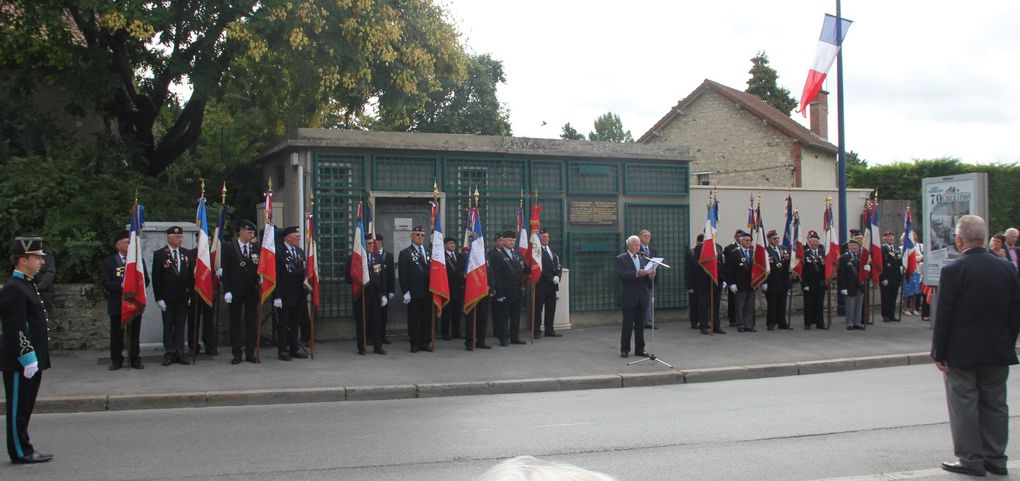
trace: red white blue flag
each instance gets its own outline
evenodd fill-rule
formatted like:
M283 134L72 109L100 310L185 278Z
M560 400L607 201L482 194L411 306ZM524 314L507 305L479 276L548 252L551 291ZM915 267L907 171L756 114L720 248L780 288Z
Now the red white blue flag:
M905 271L904 275L907 278L911 277L914 272L917 268L918 249L912 238L913 233L912 228L911 213L908 205L905 213L904 224L903 255L902 260Z
M206 200L204 196L199 198L195 221L198 228L198 235L196 251L197 255L196 263L194 273L194 285L195 291L209 307L213 305L213 267L210 255L210 239L208 227L206 207Z
M809 71L808 76L804 86L798 111L805 117L807 116L807 107L817 95L837 55L848 30L852 22L846 19L841 19L839 36L837 34L837 22L835 17L826 13L816 52L814 61Z
M276 258L275 227L272 223L272 192L265 193L264 219L265 225L262 237L257 272L261 279L260 296L260 303L266 301L272 294L275 289L276 283Z
M353 242L351 261L349 268L352 281L352 293L354 299L359 299L362 293L364 286L370 281L367 251L367 246L364 228L363 209L363 205L359 201L357 212L357 220Z
M439 208L436 203L430 202L432 205L432 214L434 222L434 227L432 237L430 270L429 277L429 289L433 296L433 302L437 312L441 312L444 307L448 304L451 296L445 261L447 256L444 248L445 242L441 222Z
M701 267L711 279L713 284L718 284L718 262L716 248L716 233L718 217L718 201L713 199L710 193L709 202L707 205L707 216L703 236L703 243L698 262Z
M466 267L466 280L464 298L464 314L470 313L483 298L487 296L489 291L483 231L476 206L472 214L473 222L470 247Z
M144 311L146 304L145 274L142 253L142 241L140 233L144 223L143 206L139 205L136 199L131 210L130 237L123 280L123 284L121 304L121 324L124 326Z

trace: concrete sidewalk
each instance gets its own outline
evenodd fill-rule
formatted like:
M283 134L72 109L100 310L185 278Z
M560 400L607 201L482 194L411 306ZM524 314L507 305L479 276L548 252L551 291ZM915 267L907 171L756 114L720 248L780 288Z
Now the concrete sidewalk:
M492 350L465 351L462 340L437 341L436 352L410 353L406 339L395 337L387 355L357 355L354 342L317 343L315 360L278 361L275 348L262 348L262 364L230 364L229 346L221 347L218 357L200 356L196 365L164 367L150 359L143 370L108 371L108 351L78 351L54 353L53 368L45 372L37 408L41 412L64 412L385 399L623 387L790 375L930 362L930 323L906 315L901 323L876 323L864 331L846 331L841 318L834 317L832 330L804 330L801 318L792 319L795 330L737 333L735 328L725 328L729 334L706 336L690 328L687 322L662 323L649 350L675 368L648 361L628 366L636 357L624 359L619 356L620 326L587 327L564 331L561 338L543 338L530 345L494 346ZM651 341L652 330L646 330L646 342Z

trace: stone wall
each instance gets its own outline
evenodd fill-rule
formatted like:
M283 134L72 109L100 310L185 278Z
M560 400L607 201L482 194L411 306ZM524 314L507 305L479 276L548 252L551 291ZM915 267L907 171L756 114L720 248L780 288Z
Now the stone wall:
M101 349L109 346L109 318L106 311L105 290L92 284L56 284L54 304L50 307L50 346L51 350Z

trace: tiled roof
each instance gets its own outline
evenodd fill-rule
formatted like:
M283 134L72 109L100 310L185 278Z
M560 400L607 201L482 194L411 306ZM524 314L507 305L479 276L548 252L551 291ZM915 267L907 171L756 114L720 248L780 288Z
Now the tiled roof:
M646 143L659 131L674 120L685 109L707 90L711 90L735 103L752 114L762 119L791 138L800 142L804 145L810 146L833 153L837 152L837 147L803 126L754 95L721 84L712 80L706 79L702 84L682 100L651 128L636 141L640 143Z

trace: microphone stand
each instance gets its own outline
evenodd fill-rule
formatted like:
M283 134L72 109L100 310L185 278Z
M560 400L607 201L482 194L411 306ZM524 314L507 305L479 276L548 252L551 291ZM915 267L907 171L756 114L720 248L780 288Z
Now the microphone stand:
M648 357L640 359L627 363L628 366L647 361L654 361L671 368L675 367L657 357L654 353L655 325L655 283L653 279L652 286L651 304L649 308L651 312L650 316L652 325L650 341L646 350L648 353ZM671 266L661 263L655 262L660 266L668 269ZM652 260L640 252L637 254L642 258Z

